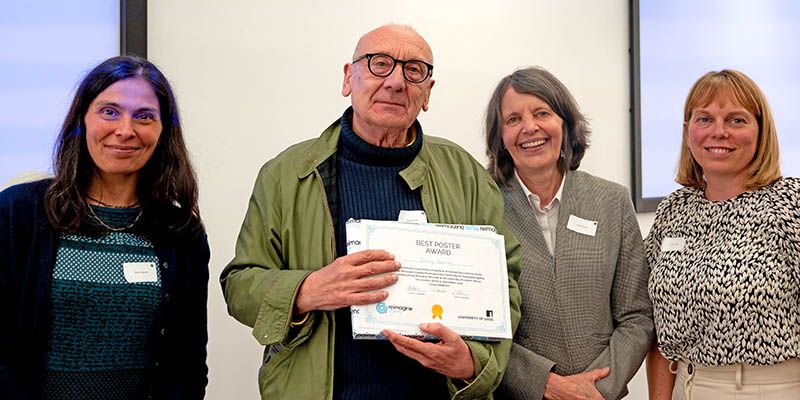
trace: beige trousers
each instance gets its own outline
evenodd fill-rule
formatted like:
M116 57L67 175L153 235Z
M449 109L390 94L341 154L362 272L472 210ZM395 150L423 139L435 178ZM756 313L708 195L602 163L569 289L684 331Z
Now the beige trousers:
M676 375L676 379L672 395L672 400L800 400L800 359L796 358L781 363L764 366L756 366L745 364L741 364L726 366L708 367L678 362L675 371L675 362L670 365Z

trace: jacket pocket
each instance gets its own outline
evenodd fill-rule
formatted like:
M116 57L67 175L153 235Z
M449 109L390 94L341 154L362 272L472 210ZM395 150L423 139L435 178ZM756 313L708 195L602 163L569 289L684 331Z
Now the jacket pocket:
M265 350L262 362L262 368L277 354L286 349L286 347L282 345L278 344L269 345Z
M264 352L262 365L259 369L259 387L262 397L268 393L270 379L274 379L275 372L287 357L290 352L284 345L276 344L267 346ZM277 389L273 387L272 390Z

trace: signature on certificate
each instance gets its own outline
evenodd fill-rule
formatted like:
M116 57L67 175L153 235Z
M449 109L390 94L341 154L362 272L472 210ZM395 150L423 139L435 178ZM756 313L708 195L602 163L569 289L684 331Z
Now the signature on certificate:
M417 295L423 295L426 293L423 289L413 285L407 285L406 289L407 293Z

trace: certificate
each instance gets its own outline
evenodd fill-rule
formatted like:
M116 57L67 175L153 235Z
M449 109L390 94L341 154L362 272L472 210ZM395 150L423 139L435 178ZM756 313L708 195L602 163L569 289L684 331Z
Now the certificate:
M348 254L367 249L381 249L392 253L401 264L397 282L384 290L388 292L387 300L373 304L350 307L354 339L383 339L380 330L389 329L406 336L430 338L417 327L420 323L439 322L468 339L493 341L512 338L505 245L503 236L497 234L493 227L466 225L416 224L391 221L351 220L346 223L347 247Z

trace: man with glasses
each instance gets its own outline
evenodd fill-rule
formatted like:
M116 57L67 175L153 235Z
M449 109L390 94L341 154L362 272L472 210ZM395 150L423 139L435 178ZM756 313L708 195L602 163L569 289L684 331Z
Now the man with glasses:
M349 219L397 220L400 210L424 212L430 222L494 225L506 238L513 327L519 319L519 291L515 280L519 273L519 245L503 223L503 201L496 186L480 164L454 143L424 134L417 117L421 110L426 110L433 85L433 53L423 38L408 26L387 25L361 36L351 62L344 65L343 96L351 96L352 106L319 137L291 147L261 168L236 246L236 255L222 273L221 280L230 315L252 328L255 338L268 349L259 376L262 398L329 399L488 398L500 381L511 346L510 341L490 343L466 341L442 324L423 324L420 329L441 339L437 342L424 342L385 331L386 340L353 340L349 306L378 303L388 297L383 289L395 283L400 265L390 253L376 249L346 255L345 222Z

